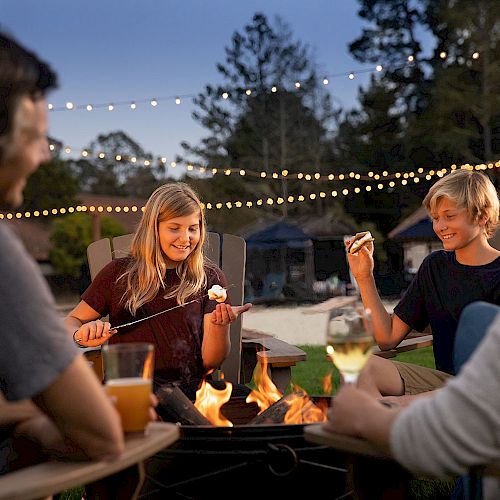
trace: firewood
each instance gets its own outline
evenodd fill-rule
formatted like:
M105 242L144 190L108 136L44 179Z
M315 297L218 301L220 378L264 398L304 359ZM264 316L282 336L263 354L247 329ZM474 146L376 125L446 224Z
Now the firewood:
M159 402L156 411L163 421L178 423L184 425L212 425L208 419L200 412L183 392L176 385L163 385L156 393Z
M248 424L249 425L269 424L276 423L283 423L284 418L289 408L288 401L295 396L291 394L281 398L277 401L271 405L261 413L252 419Z

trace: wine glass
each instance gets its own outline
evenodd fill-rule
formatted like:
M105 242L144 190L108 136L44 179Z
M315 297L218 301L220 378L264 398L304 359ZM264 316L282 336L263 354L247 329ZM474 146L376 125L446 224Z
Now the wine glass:
M326 337L327 353L342 375L344 383L351 384L355 384L361 371L369 357L373 343L373 333L371 317L371 313L369 309L364 309L362 304L356 304L352 307L341 309L330 310L327 326Z

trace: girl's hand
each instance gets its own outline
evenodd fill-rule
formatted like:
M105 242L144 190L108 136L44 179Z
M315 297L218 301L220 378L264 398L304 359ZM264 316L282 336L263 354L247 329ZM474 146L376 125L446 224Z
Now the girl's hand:
M73 335L75 342L84 347L96 347L101 345L117 332L117 330L112 330L109 322L104 322L100 320L96 320L83 324Z
M374 245L372 241L370 241L362 247L356 254L351 254L347 252L347 256L350 268L356 280L358 280L371 277L373 273L374 265L373 255ZM345 241L346 247L349 245L349 241Z
M252 307L252 303L248 303L241 306L232 306L226 303L222 303L217 305L215 310L211 313L211 321L214 325L221 326L226 326L235 321L239 315L248 310Z

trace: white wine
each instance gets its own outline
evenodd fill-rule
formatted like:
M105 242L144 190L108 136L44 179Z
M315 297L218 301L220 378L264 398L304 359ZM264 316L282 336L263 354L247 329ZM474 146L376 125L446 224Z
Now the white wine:
M327 352L347 383L355 383L358 375L364 366L371 352L371 348L373 344L373 338L369 335L356 335L340 336L329 335L327 339Z

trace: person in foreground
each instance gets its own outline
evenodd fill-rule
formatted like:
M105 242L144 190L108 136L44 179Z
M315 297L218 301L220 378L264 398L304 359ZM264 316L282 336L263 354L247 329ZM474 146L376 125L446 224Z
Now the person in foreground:
M239 314L249 309L251 304L235 307L226 302L219 303L209 299L208 292L215 284L227 288L226 280L221 270L203 255L203 246L206 235L206 227L203 208L194 191L185 183L170 183L157 188L148 199L141 221L133 239L130 257L117 258L102 269L82 296L82 300L65 318L66 326L74 333L73 337L81 346L96 346L108 341L112 343L143 341L154 343L155 349L154 386L175 382L187 387L196 386L204 376L218 368L227 355L230 347L229 326ZM174 309L133 325L116 330L112 327L153 315L170 308ZM109 323L99 319L109 314Z
M118 414L106 396L93 372L70 340L58 313L47 285L34 261L8 227L7 222L1 221L0 229L0 474L48 456L76 458L111 459L118 457L125 447ZM10 37L0 33L0 209L13 209L23 202L23 190L27 179L41 164L49 159L47 137L47 107L44 94L56 85L56 75L46 64Z
M340 389L329 411L326 428L335 432L363 438L389 452L405 467L414 473L428 476L443 477L463 474L473 467L479 467L495 462L500 465L500 373L500 307L478 301L467 306L462 313L457 331L454 361L460 371L458 376L450 378L444 387L433 392L429 397L418 400L405 407L397 406L389 408L381 404L379 400L366 392L352 386L345 386ZM497 499L500 488L500 478L484 478L483 493L485 499ZM465 489L465 498L480 498L480 491L470 492ZM464 485L474 486L477 482L469 481Z
M442 178L432 186L423 202L432 220L433 228L443 245L443 249L432 253L424 259L415 277L391 315L385 309L378 294L373 275L373 243L369 242L355 254L348 254L349 265L357 281L364 306L372 311L372 316L375 340L382 350L394 348L405 338L412 329L422 332L429 324L432 330L436 370L372 356L358 378L358 387L378 397L385 396L391 401L403 404L442 386L448 377L457 373L452 358L453 348L458 319L464 307L475 301L483 301L500 305L500 252L489 244L488 240L494 233L499 223L499 201L495 188L486 175L477 171L457 170Z

